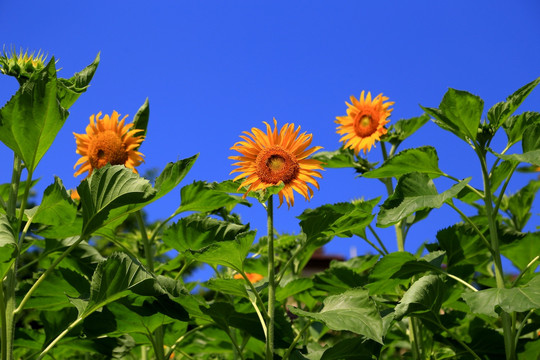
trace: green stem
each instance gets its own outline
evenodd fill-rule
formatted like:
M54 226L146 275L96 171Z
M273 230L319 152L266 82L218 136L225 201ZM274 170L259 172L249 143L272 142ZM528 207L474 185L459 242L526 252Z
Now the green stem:
M523 271L521 271L517 278L514 280L511 286L512 287L516 286L526 272L531 268L534 263L540 259L540 255L537 256L531 260Z
M17 198L18 198L18 191L22 169L22 162L16 154L14 154L12 177L11 183L10 192L7 205L7 212L8 218L13 219L15 218Z
M475 188L468 184L466 184L465 187L466 187L477 195L481 198L484 198L484 194L483 194ZM462 182L458 179L448 174L444 173L443 172L443 176L455 181L458 183Z
M469 223L479 236L486 246L491 253L494 254L494 251L490 243L483 234L467 215L466 215L458 208L451 202L447 202L447 204L455 210L465 221Z
M7 332L6 305L4 299L4 286L3 281L0 280L0 322L1 330L0 328L1 334L1 360L7 360L7 345L6 347L7 339Z
M422 359L418 338L417 329L415 318L411 317L409 319L409 339L411 344L411 348L413 353L413 358L416 359Z
M83 241L84 237L80 237L80 238L66 249L50 266L38 279L32 286L25 295L18 307L14 310L14 314L20 313L24 307L26 303L30 298L33 293L37 288L55 268L79 243Z
M485 155L479 149L477 153L479 157L481 164L484 186L484 198L485 208L490 234L491 246L493 250L493 256L495 275L497 287L499 289L504 289L505 287L504 276L500 253L497 226L495 222L496 213L493 212L493 205L491 193L490 182ZM501 311L501 318L502 322L505 347L506 359L511 360L515 359L514 342L514 336L512 330L510 315L506 311Z
M235 338L231 332L231 328L227 328L226 331L225 331L231 340L231 341L238 356L240 356L240 359L244 360L244 358L241 350L237 343L236 339Z
M21 206L19 212L16 229L17 233L20 229L24 216L25 209L27 204L27 200L29 195L32 183L32 173L31 171L27 169L28 175L27 174L27 179L25 183L25 187L23 196L21 202ZM23 236L19 236L18 245L20 249L25 238Z
M274 253L273 214L273 195L271 195L268 200L266 209L267 211L268 244L268 324L267 328L268 334L266 341L266 360L272 360L274 353L274 329L275 307L275 285Z
M515 163L517 164L514 164L509 174L506 179L504 184L500 191L499 195L495 204L494 214L496 215L498 213L504 194L509 183L511 177L517 168L517 167L519 163Z
M514 343L517 348L518 341L522 331L527 322L527 321L532 314L534 313L534 309L530 310L521 322L516 334Z
M306 324L297 335L285 353L283 357L283 359L289 359L290 355L296 346L296 345L306 331L310 328L311 324L311 321L308 320Z
M210 325L206 324L208 325L201 325L188 331L177 339L173 345L171 346L169 350L165 356L165 359L169 359L174 352L177 346L186 338L192 334L196 332L204 329L210 326Z
M389 254L389 252L380 238L371 225L368 225L369 230L370 230L383 250L385 254Z
M153 256L152 245L149 241L146 231L146 229L142 215L141 210L135 212L135 216L141 233L141 238L142 238L146 261L148 270L151 272L154 272L154 263Z
M192 260L185 260L185 261L181 269L179 270L174 279L177 280L179 280L180 279L182 275L185 271L194 261Z
M84 317L79 317L72 323L61 333L43 350L37 359L38 360L42 359L65 335L81 322L84 320Z
M464 342L457 336L455 334L445 327L439 322L435 322L431 322L434 323L442 330L446 332L470 353L475 359L480 360L482 359Z

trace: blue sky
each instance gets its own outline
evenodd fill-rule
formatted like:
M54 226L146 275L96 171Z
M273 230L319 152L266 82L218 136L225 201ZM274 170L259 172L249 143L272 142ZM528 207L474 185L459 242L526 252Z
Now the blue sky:
M101 63L88 91L79 98L58 138L36 170L35 176L40 177L39 192L52 182L54 174L61 177L67 188L75 188L83 177L73 178L73 166L78 157L72 132L84 133L89 116L100 111L110 113L114 110L132 117L148 96L151 112L146 141L141 148L146 161L140 168L141 173L154 168L160 170L169 162L200 153L200 157L182 185L198 180L219 181L231 178L232 162L227 157L235 153L229 149L238 139L241 132L276 118L279 124L294 122L313 135L313 144L332 151L339 147L335 116L345 115L347 98L366 90L375 95L381 92L395 102L392 121L422 115L419 105L436 107L449 87L469 91L484 98L486 110L523 85L540 76L540 3L536 1L388 1L384 2L350 1L105 1L81 2L71 1L39 2L23 8L14 1L0 1L0 44L44 51L57 59L61 77L68 77L88 64L101 52ZM377 180L357 178L351 169L327 169L310 204L298 197L295 206L288 211L285 205L276 212L276 228L283 232L299 232L297 217L305 208L363 197L369 199L384 194L384 188ZM430 122L402 145L401 149L431 144L437 148L442 170L459 178L473 176L472 185L481 186L480 170L471 148ZM433 211L424 224L411 230L406 247L412 253L423 241L434 242L436 230L459 220L449 208ZM179 202L178 189L148 208L150 220L164 218L175 210ZM368 248L358 239L336 239L327 248L327 252L348 255L352 246L361 253ZM240 209L242 217L263 235L265 231L265 212L259 205L249 209ZM0 145L0 183L9 182L12 156L5 146ZM0 80L0 103L4 104L19 87L14 79L4 76ZM536 89L523 104L521 110L540 111L540 89ZM519 173L508 188L515 191L535 175ZM390 250L396 249L392 228L380 231ZM369 161L380 161L379 145L368 154ZM531 228L539 225L537 200ZM435 180L440 192L450 186L447 182ZM493 147L502 149L505 138L503 134Z

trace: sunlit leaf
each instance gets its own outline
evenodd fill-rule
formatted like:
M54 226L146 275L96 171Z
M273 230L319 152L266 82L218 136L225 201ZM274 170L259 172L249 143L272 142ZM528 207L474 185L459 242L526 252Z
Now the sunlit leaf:
M399 144L414 133L426 123L429 121L430 117L427 113L420 116L407 119L401 119L389 127L388 132L384 137L382 141L387 141L395 145Z
M422 107L426 112L434 118L435 123L444 129L453 133L459 137L467 141L468 138L475 140L479 126L484 104L483 100L479 97L465 91L457 90L450 88L444 96L438 108L426 108Z
M526 236L509 244L501 245L501 253L508 259L519 269L523 271L527 266L536 256L540 255L540 233L528 233ZM533 271L540 263L538 262L536 266L532 266Z
M255 237L255 231L250 231L238 234L234 240L217 242L207 246L199 250L189 250L185 252L197 260L214 266L220 265L229 267L238 271L243 271L243 263L249 252Z
M369 289L370 295L381 294L389 294L398 295L400 286L406 286L410 281L410 279L406 279L392 278L393 275L405 264L410 261L416 261L415 256L407 252L393 252L381 258L374 267L369 276L369 283L364 286Z
M0 111L0 140L17 154L23 160L26 167L33 172L38 163L49 148L66 120L68 113L60 104L57 98L57 82L55 64L56 59L52 58L46 67L37 77L27 81Z
M437 315L442 304L444 292L444 284L438 275L426 275L413 283L395 308L395 316L397 320L401 320L404 316L419 315L427 313L432 313L428 315Z
M531 125L526 128L523 134L522 139L522 148L524 153L540 149L540 122Z
M58 79L58 98L62 107L69 109L82 93L86 91L96 71L100 61L100 54L98 53L94 61L80 72L75 74L71 79Z
M225 294L242 297L248 299L248 294L246 290L246 285L243 279L211 279L201 284L205 287L211 290Z
M515 230L522 231L526 225L532 214L531 209L536 195L540 186L540 180L531 180L529 183L514 194L510 195L505 203L505 207L500 206L508 214L510 218L509 220Z
M234 240L238 234L248 231L250 225L240 225L196 214L192 214L171 225L163 234L163 242L169 246L181 252L189 250L199 250L216 242Z
M111 210L125 205L132 204L143 203L148 201L154 197L156 192L146 179L141 178L130 169L120 165L106 165L106 166L93 171L91 176L86 179L79 185L77 189L81 199L83 214L83 236L92 234L96 230L105 222Z
M536 166L540 166L540 149L536 149L538 150L534 150L521 154L514 154L504 155L495 153L495 155L504 160L510 161L514 163L528 163Z
M507 136L509 145L513 145L521 140L526 128L532 124L540 122L540 113L534 112L524 112L523 114L512 116L502 124Z
M383 332L382 319L373 300L369 296L367 290L361 289L351 289L341 294L330 296L324 299L324 307L320 312L316 313L304 311L294 307L289 306L289 310L293 313L299 316L304 316L323 323L333 330L347 330L364 336L381 344L383 343Z
M499 102L489 109L487 114L488 120L498 128L499 126L504 125L508 118L512 115L531 92L540 82L540 78L537 79L525 85L513 93L512 95L508 96L505 102Z
M219 183L209 183L202 181L197 181L189 185L184 186L181 190L181 204L177 211L177 213L188 211L193 211L206 212L225 207L238 204L248 205L250 203L238 196L228 194Z
M138 136L145 136L147 131L147 127L149 120L150 113L149 102L149 101L147 97L145 101L143 104L138 110L133 119L133 125L134 123L133 129L144 130L142 131L137 133Z
M324 151L318 152L312 156L312 159L320 160L325 168L354 168L356 163L353 150L348 148L343 148L333 151Z
M71 199L59 177L55 177L55 182L45 189L41 203L38 207L26 211L27 216L32 218L32 222L48 225L64 225L73 222L77 214L77 208Z
M540 308L540 277L537 273L531 280L522 287L506 288L494 288L472 292L463 293L462 297L471 309L472 313L486 315L494 317L498 317L497 312L499 308L509 313L516 312L522 312Z
M428 174L430 178L434 178L444 174L438 167L438 157L435 148L427 146L417 148L404 150L387 160L378 168L363 174L364 177L371 178L380 178L395 177L397 178L405 174L415 172Z
M295 279L289 282L284 285L280 284L281 286L277 288L275 293L276 295L276 300L279 302L285 301L288 298L301 292L308 290L313 287L313 281L308 278L298 278L300 279Z
M470 178L463 180L449 189L439 194L428 175L419 173L412 173L401 176L398 181L394 193L381 205L381 209L377 218L377 225L381 227L386 227L392 225L409 216L415 212L424 209L439 208L448 200L456 196L465 186L470 180Z

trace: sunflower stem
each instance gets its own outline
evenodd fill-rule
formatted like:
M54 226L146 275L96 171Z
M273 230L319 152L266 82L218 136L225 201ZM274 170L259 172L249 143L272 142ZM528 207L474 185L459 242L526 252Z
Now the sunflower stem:
M268 320L266 346L266 360L272 360L274 353L274 328L275 306L275 281L274 258L273 211L273 194L268 199L266 208L267 212L268 244L268 310Z

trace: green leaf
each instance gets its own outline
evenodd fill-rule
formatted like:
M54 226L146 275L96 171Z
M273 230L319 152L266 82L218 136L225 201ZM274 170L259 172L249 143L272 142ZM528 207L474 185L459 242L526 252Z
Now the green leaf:
M57 83L55 61L53 57L44 70L39 72L39 76L24 83L17 92L0 111L0 140L20 157L29 171L33 172L40 160L52 144L57 134L63 125L68 115L67 110L62 107L57 98Z
M17 250L18 248L16 240L14 236L12 227L6 215L4 214L0 214L0 249L2 249L0 252L0 263L4 263L8 262L13 259L17 255L18 251Z
M520 141L521 140L526 128L532 124L540 122L540 113L534 112L524 112L523 114L512 116L502 124L508 138L508 145L510 146Z
M220 293L236 296L242 297L248 299L248 294L246 290L246 286L244 280L234 279L211 279L206 282L202 283L202 286Z
M452 268L461 265L480 265L490 258L490 254L488 250L482 242L477 233L469 225L457 224L447 228L438 231L436 236L440 246L446 253L448 269L450 273Z
M296 315L310 318L317 321L321 321L332 330L347 330L362 335L383 345L383 330L382 319L373 300L369 296L367 290L361 289L351 289L339 295L330 296L324 299L324 308L318 313L308 312L289 306L289 310Z
M349 268L345 267L332 267L321 272L316 273L313 278L313 288L327 292L329 294L338 294L350 289L362 286L367 282L367 277L361 275Z
M132 204L143 203L148 201L154 197L156 192L146 179L141 178L131 170L121 165L108 165L92 172L92 175L83 181L77 188L80 195L83 215L83 236L88 236L104 224L111 210L125 205Z
M444 174L438 167L438 157L435 148L427 146L405 150L388 159L378 168L363 174L364 177L371 178L383 178L394 177L398 178L403 175L414 172L428 174L430 178L434 178Z
M534 258L540 254L540 233L528 233L526 236L509 244L501 245L501 251L502 255L511 260L513 265L517 267L519 270L523 271ZM531 269L535 269L534 265Z
M400 321L404 316L421 315L428 313L432 313L428 315L438 316L438 313L443 301L444 289L444 284L438 275L426 275L413 283L395 308L395 318Z
M286 300L290 297L295 295L301 292L311 289L313 286L313 280L306 278L301 278L299 279L295 279L283 285L283 281L280 285L276 290L276 299L278 302L282 302Z
M50 310L41 312L39 317L43 326L45 333L45 340L44 344L47 344L55 338L64 330L75 320L77 316L77 312L72 308L67 308L62 311L58 311ZM77 336L73 331L71 336Z
M341 147L340 149L333 151L328 151L318 152L312 156L311 158L322 162L325 168L355 168L356 162L355 163L354 153L352 149L346 148Z
M202 181L197 181L185 186L181 190L181 204L176 213L179 213L187 211L209 212L220 208L232 206L239 204L249 205L249 202L238 196L231 195L221 189L224 187L218 183L209 183Z
M11 188L11 183L7 183L3 184L0 184L0 196L7 204ZM19 184L17 199L19 201L21 201L22 197L24 194L26 185L26 181L21 181ZM30 189L31 189L36 185L39 180L40 179L35 179L31 181ZM2 211L1 207L0 211Z
M33 222L47 225L64 225L67 223L72 223L75 219L77 215L77 208L71 199L64 186L60 178L55 177L55 182L46 188L44 192L41 204L37 207L26 211L27 216L32 219Z
M368 360L377 359L381 349L381 345L372 341L367 341L359 337L345 339L340 341L333 346L325 350L320 360Z
M517 109L526 98L532 91L540 82L540 77L535 80L525 85L513 93L512 95L508 96L505 102L499 102L489 109L487 114L488 120L498 128L499 126L504 125L507 120Z
M453 133L466 141L468 138L475 140L477 135L484 104L483 100L479 97L465 91L457 90L450 88L443 97L438 109L434 108L427 108L421 107L436 120L433 121L442 128Z
M396 295L401 292L400 287L408 285L411 279L406 279L392 278L393 275L405 264L410 261L416 261L415 256L407 252L395 252L384 256L377 263L374 267L369 276L369 283L365 286L369 291L371 295L381 294L390 295Z
M169 246L181 252L189 250L199 250L205 247L213 244L217 242L234 240L240 234L249 230L249 225L240 225L203 216L199 214L194 214L181 219L176 223L171 225L163 234L163 242Z
M416 173L410 173L400 177L396 186L394 193L381 205L381 209L377 218L377 226L386 227L397 223L401 220L420 210L435 208L439 208L447 201L453 198L461 191L470 180L470 178L461 181L442 193L438 194L433 183L426 174Z
M494 153L498 157L504 160L510 161L514 163L528 163L536 166L540 166L540 149L535 150L531 151L521 154L515 154L505 155Z
M388 132L383 138L382 141L387 141L394 145L398 145L414 133L426 123L429 121L430 117L427 113L420 116L407 119L401 119L394 124L389 127Z
M522 148L524 153L540 149L540 122L531 125L526 128L523 135L522 140Z
M496 288L464 293L462 297L470 308L472 313L486 315L494 317L498 317L497 312L500 308L506 312L510 313L515 312L523 312L540 308L540 277L537 273L528 283L521 287L508 288Z
M500 207L510 216L510 222L514 229L518 231L522 231L526 225L531 215L532 215L531 210L534 200L540 186L540 180L531 180L527 185L522 188L516 193L508 197L504 207Z
M199 250L189 250L185 252L198 261L206 263L212 266L222 265L223 266L227 266L239 272L243 270L243 263L249 252L255 237L255 232L253 231L238 234L234 240L217 242L207 246Z
M138 136L143 135L141 136L145 136L147 131L147 127L149 120L150 112L149 105L149 101L147 97L145 101L143 104L139 109L135 115L133 119L133 125L134 123L133 129L138 129L143 131L138 133Z
M78 316L85 317L94 311L114 301L126 296L131 292L142 295L152 295L154 296L166 294L165 290L161 287L154 276L150 273L136 260L123 253L113 253L107 260L99 264L96 269L92 278L90 290L90 297L83 311Z
M62 108L68 109L72 106L81 94L86 91L96 71L100 61L100 54L98 53L94 61L80 72L75 74L71 79L58 79L58 99Z

